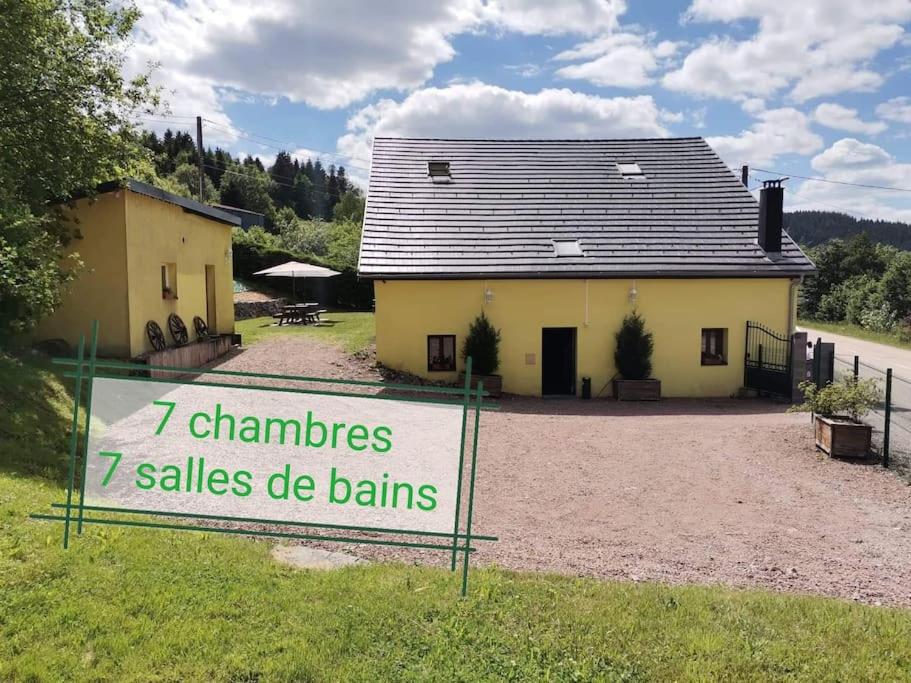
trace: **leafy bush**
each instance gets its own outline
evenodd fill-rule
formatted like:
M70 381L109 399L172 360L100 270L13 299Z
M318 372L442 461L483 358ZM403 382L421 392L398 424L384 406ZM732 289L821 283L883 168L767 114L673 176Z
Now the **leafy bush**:
M473 372L480 375L493 375L500 366L499 353L500 332L493 327L485 313L481 312L470 325L469 332L464 341L461 355L464 360L470 356L473 360Z
M852 276L841 283L836 285L820 299L816 315L818 319L833 322L845 321L855 324L861 324L861 318L864 312L881 306L884 302L883 296L879 282L874 276L867 274Z
M883 302L879 306L865 310L860 317L860 325L866 329L876 332L882 332L889 333L895 331L897 324L897 316L888 303Z
M819 388L811 381L802 382L799 387L805 396L804 403L790 407L789 412L810 412L826 416L846 415L857 421L865 415L883 399L876 379L856 379L850 374L837 381Z
M651 358L654 346L652 333L646 330L644 321L637 311L625 317L620 329L615 335L616 345L614 356L614 363L618 371L624 379L632 380L647 379L651 374L652 367Z

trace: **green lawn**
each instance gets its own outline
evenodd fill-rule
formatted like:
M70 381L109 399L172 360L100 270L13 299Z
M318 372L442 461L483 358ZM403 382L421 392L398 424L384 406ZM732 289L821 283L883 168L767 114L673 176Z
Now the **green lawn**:
M807 320L799 319L797 323L798 327L806 327L832 333L889 345L905 349L911 349L911 342L901 339L898 332L890 333L873 332L858 325L845 322L836 323L813 320Z
M375 340L375 323L374 314L369 312L331 312L322 316L323 324L317 326L309 325L285 325L278 327L272 318L266 317L236 321L236 331L242 335L243 344L249 346L270 338L281 336L301 335L324 340L341 346L350 352L356 352L365 348Z
M0 577L0 680L284 681L321 680L619 680L905 680L911 670L911 611L860 606L836 600L778 595L766 592L611 582L489 569L472 573L469 599L458 599L457 579L446 570L398 565L356 566L332 572L295 571L271 562L268 543L202 534L92 526L66 552L60 548L61 526L27 519L29 514L62 499L67 396L53 374L0 357Z

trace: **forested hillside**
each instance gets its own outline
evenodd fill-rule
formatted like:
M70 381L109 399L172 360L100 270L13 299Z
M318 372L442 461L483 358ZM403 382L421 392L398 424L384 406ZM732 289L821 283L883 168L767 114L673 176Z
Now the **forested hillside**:
M785 225L788 232L794 240L803 245L812 246L821 244L832 238L849 238L865 232L872 242L890 245L907 250L911 249L911 224L869 219L858 219L843 213L824 211L798 211L785 214Z
M220 148L205 150L203 158L204 182L204 200L262 213L266 216L265 229L255 228L245 232L236 227L233 241L235 278L257 280L251 275L256 271L291 259L328 266L343 273L328 282L328 303L364 309L372 304L372 282L358 280L356 273L364 200L361 190L350 182L343 166L325 168L320 161L293 159L288 152L280 151L270 166L257 157L249 156L241 159ZM198 198L198 166L195 141L188 132L167 130L162 136L146 132L141 141L150 153L153 169L147 179L164 189L189 197ZM269 283L272 289L290 289L290 281L274 278Z
M204 153L204 202L221 203L265 214L268 228L291 217L290 210L298 219L345 220L357 215L362 202L360 189L349 182L343 166L325 168L320 160L301 162L286 152L279 152L274 162L267 168L259 157L247 156L241 159L220 148L207 148ZM168 130L160 137L154 132L143 134L143 145L150 150L155 171L165 189L198 199L198 165L195 141L189 132Z

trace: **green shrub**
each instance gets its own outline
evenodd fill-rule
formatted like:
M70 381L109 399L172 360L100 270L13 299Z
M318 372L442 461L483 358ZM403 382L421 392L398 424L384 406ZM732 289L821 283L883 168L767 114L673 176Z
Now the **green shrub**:
M884 302L878 306L869 308L862 313L860 317L860 323L863 328L876 332L889 333L895 331L897 324L897 316L888 303Z
M463 359L472 358L473 362L473 373L481 375L493 375L499 367L499 352L500 332L494 328L485 314L482 311L470 325L468 336L464 340L461 354Z
M651 358L654 346L652 333L646 330L644 321L637 311L625 317L620 329L615 335L616 345L614 356L614 363L619 373L624 379L633 380L646 379L650 377L652 368Z
M804 403L790 407L789 412L810 412L826 416L847 415L856 421L863 417L882 400L882 394L876 380L871 378L857 379L849 375L819 389L812 381L802 382L799 387L805 396Z

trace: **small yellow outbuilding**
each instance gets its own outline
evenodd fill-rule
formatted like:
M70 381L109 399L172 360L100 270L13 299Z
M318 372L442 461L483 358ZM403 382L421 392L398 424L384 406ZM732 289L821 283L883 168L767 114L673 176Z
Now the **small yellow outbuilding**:
M99 355L126 359L153 350L145 326L154 320L165 334L168 345L174 345L166 323L173 312L185 322L191 342L196 336L192 321L197 316L207 323L210 333L229 334L234 333L232 243L231 230L241 219L227 212L134 180L102 186L95 197L77 200L69 212L79 233L67 249L78 254L85 264L53 315L41 322L32 336L37 341L62 338L75 347L81 334L88 334L93 320L99 320Z
M503 391L521 394L579 394L583 377L590 378L593 395L609 393L616 334L625 315L637 310L654 336L653 374L666 396L729 396L744 385L746 371L779 373L788 384L796 295L801 278L816 269L782 228L782 188L772 183L758 202L701 137L634 140L459 140L379 138L375 139L358 272L375 282L377 359L385 365L431 379L454 381L464 364L459 352L471 323L482 311L500 332L500 369Z

